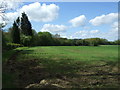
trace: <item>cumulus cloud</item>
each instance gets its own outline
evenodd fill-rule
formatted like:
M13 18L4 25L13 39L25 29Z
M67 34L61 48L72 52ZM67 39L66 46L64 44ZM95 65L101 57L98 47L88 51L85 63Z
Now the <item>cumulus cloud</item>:
M45 32L58 33L65 32L67 28L67 26L61 25L56 25L50 24L47 24L43 25L42 29L39 31Z
M7 14L5 15L7 19L7 23L12 22L20 15L18 12L12 12L14 13L10 12L9 13L5 13Z
M106 32L98 30L81 30L77 32L76 32L69 37L73 39L74 38L79 38L77 39L83 38L81 39L88 38L93 38L97 37L106 39L112 41L116 40L120 37L117 36L120 36L120 33L118 31L118 22L114 22L111 26L111 29L110 29Z
M81 15L79 16L74 18L69 21L72 25L74 27L84 26L86 21L86 19L85 15Z
M44 22L48 22L52 21L58 17L58 15L59 7L57 5L53 4L45 5L47 4L41 4L38 2L33 3L28 5L25 5L19 9L15 12L12 12L6 13L6 15L10 21L12 21L16 19L16 17L20 16L22 12L25 12L28 16L28 17L31 21Z
M98 35L100 31L98 30L81 30L77 32L75 32L72 36L71 34L71 38L79 38L77 39L82 38L90 38L97 37L97 35Z
M22 13L23 11L26 12L31 20L35 21L48 22L53 20L57 18L58 14L59 7L57 5L53 4L48 5L44 4L41 5L39 2L35 2L37 3L33 3L28 5L23 6L20 10Z
M119 37L118 26L118 22L114 22L111 27L111 28L107 33L103 33L103 35L102 36L107 39L113 41L113 40L117 40L119 38L118 35Z
M118 13L108 13L110 14L98 16L93 19L92 19L89 21L92 25L97 26L104 24L108 24L112 23L118 19Z
M107 39L108 40L113 41L118 39L118 29L112 29L110 30L106 33L102 33L100 37L103 38Z

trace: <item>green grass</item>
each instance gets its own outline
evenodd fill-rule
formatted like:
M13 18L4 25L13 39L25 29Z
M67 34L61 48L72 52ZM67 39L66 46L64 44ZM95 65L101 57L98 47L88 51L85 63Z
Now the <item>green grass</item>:
M29 83L36 83L39 81L39 77L41 79L47 79L58 78L58 76L63 77L67 77L67 79L71 80L71 85L75 86L77 82L77 86L80 87L79 84L80 83L85 87L93 87L87 83L89 83L93 82L94 84L96 81L101 83L102 82L104 84L99 84L99 83L94 87L100 86L98 87L109 86L117 86L116 76L114 77L113 75L112 79L105 76L102 77L107 78L107 80L105 80L110 82L108 83L106 83L102 81L101 77L98 76L94 77L95 76L89 77L87 76L82 78L84 79L85 78L89 80L86 84L84 81L84 80L80 82L82 79L80 76L80 75L85 74L85 75L89 74L110 73L117 73L116 68L117 68L118 56L118 46L116 45L105 45L96 47L92 46L48 46L30 47L21 47L14 50L19 50L17 51L21 50L21 52L17 55L15 63L17 61L16 66L19 67L19 68L15 68L17 72L16 71L17 75L18 75L24 72L27 72L21 77L24 77L24 80L26 76L24 76L27 75L27 78L30 78L30 80L28 79L25 80L26 82L21 85L25 86ZM40 76L36 75L39 73L42 73L42 75ZM38 68L38 70L37 73L35 68ZM8 55L9 56L11 51L10 51ZM30 72L32 74L29 74L29 70ZM24 68L22 69L18 69L20 68ZM33 74L31 72L32 70ZM44 73L46 73L48 74L44 74ZM73 80L75 79L76 77L76 80ZM21 78L20 82L22 80ZM77 81L78 78L79 81Z
M48 70L54 73L54 70L59 73L60 71L64 72L65 71L58 68L65 66L63 67L75 68L79 66L79 63L83 64L82 68L83 67L86 65L91 65L89 66L96 65L103 65L109 62L110 63L114 65L118 60L118 46L110 45L106 45L97 47L89 46L43 46L39 47L23 48L16 48L18 49L25 50L18 56L17 60L19 61L23 60L29 60L36 59L40 60L41 63L48 68L50 69ZM53 68L57 67L56 68L56 69Z
M10 51L7 51L3 53L2 54L2 62L5 62L17 51L13 50L8 50Z
M15 74L13 73L3 71L5 70L3 69L7 67L8 66L4 67L9 58L14 54L15 54L16 50L8 50L10 51L3 52L2 55L2 62L3 66L2 79L2 83L3 83L2 87L13 88L15 88L15 85L12 83L10 83L14 81Z
M116 46L112 46L114 45L109 46L105 45L105 46L94 47L90 46L51 46L41 47L37 47L25 48L27 49L23 48L19 48L17 49L26 50L26 52L22 54L18 57L18 60L25 59L34 58L32 59L36 58L41 59L41 58L45 59L58 60L64 60L69 59L75 61L88 61L86 62L90 61L91 62L93 60L104 60L115 61L119 59L117 59L118 57L118 47Z

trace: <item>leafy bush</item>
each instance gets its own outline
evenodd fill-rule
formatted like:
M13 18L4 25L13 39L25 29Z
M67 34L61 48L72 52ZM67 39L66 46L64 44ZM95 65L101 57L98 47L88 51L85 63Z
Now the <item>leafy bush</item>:
M14 43L7 43L7 49L14 49L18 47L23 47L23 45Z
M25 46L31 46L32 42L32 37L31 36L21 35L21 43Z

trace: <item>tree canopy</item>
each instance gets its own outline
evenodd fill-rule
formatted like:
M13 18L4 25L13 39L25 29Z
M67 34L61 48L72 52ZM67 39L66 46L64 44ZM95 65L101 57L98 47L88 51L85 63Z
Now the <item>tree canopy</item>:
M26 12L22 13L21 22L21 31L24 35L28 36L32 36L33 35L32 32L32 27L27 15L24 13Z

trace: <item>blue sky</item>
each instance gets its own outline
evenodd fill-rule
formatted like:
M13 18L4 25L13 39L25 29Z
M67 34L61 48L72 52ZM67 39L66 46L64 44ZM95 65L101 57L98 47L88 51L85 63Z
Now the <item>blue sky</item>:
M116 40L118 36L117 34L118 32L117 18L118 8L118 3L116 2L75 2L50 2L52 3L46 2L48 3L42 2L43 3L37 2L25 2L16 10L11 11L7 12L7 16L10 18L11 16L11 21L15 19L16 18L12 18L15 17L19 16L22 11L25 11L29 18L33 27L37 32L42 31L48 31L54 34L58 33L59 34L63 37L72 38L86 38L97 37L104 38L110 40ZM11 26L12 25L8 24L7 28ZM25 6L26 4L26 8ZM43 5L44 4L46 5ZM12 16L13 15L15 16ZM39 18L36 18L37 17Z

